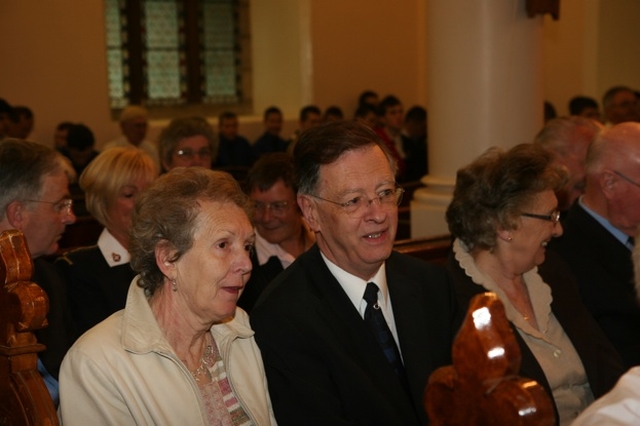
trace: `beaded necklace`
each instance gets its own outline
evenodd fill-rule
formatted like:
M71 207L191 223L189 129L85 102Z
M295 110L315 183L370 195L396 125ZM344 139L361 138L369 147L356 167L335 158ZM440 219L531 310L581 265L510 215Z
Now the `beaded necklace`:
M201 386L211 381L211 376L210 371L213 366L215 362L213 356L213 347L210 341L210 337L207 335L207 345L205 349L204 353L200 361L200 364L197 369L190 372L200 387Z

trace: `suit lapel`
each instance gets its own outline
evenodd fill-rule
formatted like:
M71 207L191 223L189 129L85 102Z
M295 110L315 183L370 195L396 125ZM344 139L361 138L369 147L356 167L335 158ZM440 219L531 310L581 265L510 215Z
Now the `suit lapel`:
M320 323L326 324L329 329L328 333L335 339L335 343L346 350L362 369L365 374L379 387L379 393L387 395L388 401L397 407L399 412L407 412L407 400L406 393L371 332L367 327L362 318L336 279L331 273L322 259L318 248L314 245L313 251L304 261L312 291L318 299L317 314Z
M609 275L615 277L617 282L622 282L629 281L629 277L632 277L632 267L631 254L628 248L618 240L592 217L581 207L576 202L570 212L572 222L575 224L578 234L584 236L585 244L589 245L594 253L598 253L597 257L601 259L600 263L606 270ZM633 285L630 281L628 285Z
M429 342L437 342L427 326L435 324L443 318L436 313L431 313L424 294L424 283L418 281L429 279L425 277L418 277L407 275L406 270L400 267L395 260L398 254L394 252L386 263L387 282L391 299L394 309L394 317L407 377L411 391L412 400L415 407L422 407L425 387L430 373L438 367L433 357L433 348L429 347Z

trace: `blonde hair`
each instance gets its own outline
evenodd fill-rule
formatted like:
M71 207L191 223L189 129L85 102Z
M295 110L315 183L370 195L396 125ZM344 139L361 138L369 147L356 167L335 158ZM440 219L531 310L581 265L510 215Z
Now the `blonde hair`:
M108 227L110 220L107 212L109 207L115 202L121 189L132 182L140 178L150 183L158 176L158 168L154 161L141 149L126 147L115 147L106 150L96 157L87 167L80 176L79 185L85 193L85 200L87 209L103 226Z

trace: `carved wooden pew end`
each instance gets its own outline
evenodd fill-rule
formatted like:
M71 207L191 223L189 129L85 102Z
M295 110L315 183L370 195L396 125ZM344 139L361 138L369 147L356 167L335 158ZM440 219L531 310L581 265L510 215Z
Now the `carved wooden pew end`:
M453 365L440 368L430 376L425 393L425 406L432 425L552 425L556 422L552 403L544 388L535 381L517 376L520 367L521 357L520 350L505 314L503 305L494 293L484 293L473 298L471 302L464 322L455 340L452 350Z
M38 343L33 331L47 326L46 316L48 312L49 301L45 292L36 284L29 281L33 271L33 263L23 235L20 231L12 230L0 233L0 277L2 281L0 289L0 425L58 425L57 415L53 403L41 376L37 370L38 353L46 348Z

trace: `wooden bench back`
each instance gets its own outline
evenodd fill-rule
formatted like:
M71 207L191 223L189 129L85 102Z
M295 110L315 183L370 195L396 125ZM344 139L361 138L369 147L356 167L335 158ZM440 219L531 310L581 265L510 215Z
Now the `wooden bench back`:
M401 253L410 255L436 264L445 265L452 246L452 241L449 235L432 237L400 240L395 242L393 249Z
M55 408L42 378L37 370L38 353L46 348L38 343L33 331L47 326L48 299L46 293L36 284L30 281L33 270L33 263L23 234L15 229L0 234L0 278L2 282L0 286L0 425L59 425Z

